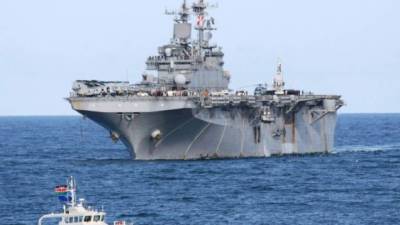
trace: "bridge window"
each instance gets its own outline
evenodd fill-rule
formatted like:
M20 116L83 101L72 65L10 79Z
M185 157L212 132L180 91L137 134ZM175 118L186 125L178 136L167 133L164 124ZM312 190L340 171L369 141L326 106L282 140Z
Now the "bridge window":
M82 222L83 220L83 216L80 216L79 218L79 222Z
M84 218L84 222L91 222L91 216L85 216Z
M101 221L104 221L104 215L101 216Z
M94 218L94 222L96 222L100 221L100 215L95 215Z

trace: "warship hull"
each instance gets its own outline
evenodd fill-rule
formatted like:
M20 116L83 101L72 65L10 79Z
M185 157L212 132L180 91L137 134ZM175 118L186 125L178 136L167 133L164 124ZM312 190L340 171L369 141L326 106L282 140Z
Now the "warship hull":
M273 155L319 153L327 153L332 151L334 143L334 134L336 122L336 112L328 112L318 119L311 118L311 114L307 108L303 108L295 112L291 113L290 116L278 115L273 123L253 122L248 115L251 109L240 109L225 111L229 113L224 117L224 112L215 112L211 109L204 109L200 111L193 109L184 109L156 112L129 114L96 112L92 111L78 111L83 115L89 118L107 129L114 138L122 141L129 150L133 158L139 160L184 160L232 158L267 157ZM156 139L151 134L155 131L160 131L160 136Z

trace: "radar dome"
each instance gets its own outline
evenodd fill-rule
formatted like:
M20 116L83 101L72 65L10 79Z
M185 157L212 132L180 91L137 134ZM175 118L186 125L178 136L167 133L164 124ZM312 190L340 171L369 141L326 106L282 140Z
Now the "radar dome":
M165 53L167 57L171 57L172 55L172 49L170 48L166 48L165 51Z
M175 83L178 85L185 85L186 83L186 77L184 75L180 74L178 75L176 75L174 79Z

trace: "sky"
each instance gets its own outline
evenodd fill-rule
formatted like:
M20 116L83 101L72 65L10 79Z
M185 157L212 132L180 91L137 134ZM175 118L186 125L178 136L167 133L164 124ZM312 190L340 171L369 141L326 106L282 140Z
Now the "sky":
M218 28L212 41L222 46L225 53L225 69L230 71L232 76L231 89L239 88L259 83L271 83L276 69L277 58L282 58L286 87L305 90L320 94L340 94L345 99L346 105L340 112L347 113L400 113L400 1L396 0L249 0L245 1L215 0L211 3L218 3L218 8L209 11L215 17ZM165 9L174 9L182 3L178 0L20 0L0 0L0 115L77 115L63 98L68 97L74 80L83 79L138 81L145 70L145 61L148 56L156 54L158 46L168 43L172 35L172 17L164 15Z

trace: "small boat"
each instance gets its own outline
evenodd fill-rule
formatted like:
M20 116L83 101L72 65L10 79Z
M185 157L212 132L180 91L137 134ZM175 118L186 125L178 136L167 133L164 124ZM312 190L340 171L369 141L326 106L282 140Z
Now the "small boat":
M41 216L38 222L38 225L42 225L43 220L50 219L59 218L60 220L58 224L61 225L108 225L105 220L106 213L102 210L94 209L85 205L85 200L81 199L77 200L76 190L77 191L75 178L69 177L66 185L62 185L56 186L54 191L58 195L58 199L62 202L63 206L63 212L59 213L53 213ZM125 221L115 221L112 225L133 225L132 223L128 223Z

